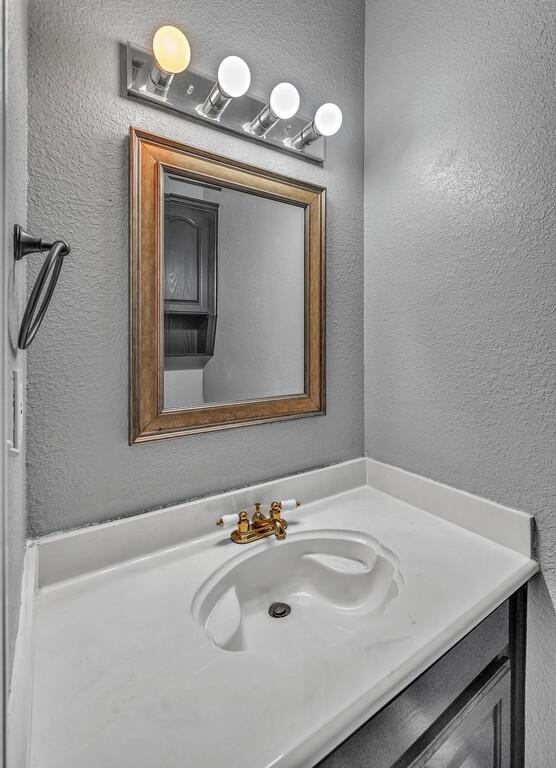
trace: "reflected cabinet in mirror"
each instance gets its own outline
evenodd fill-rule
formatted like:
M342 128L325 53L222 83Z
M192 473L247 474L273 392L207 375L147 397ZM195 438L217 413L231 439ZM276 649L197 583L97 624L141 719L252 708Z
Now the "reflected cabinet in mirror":
M131 128L130 143L131 335L130 443L223 428L325 413L325 189L274 174Z

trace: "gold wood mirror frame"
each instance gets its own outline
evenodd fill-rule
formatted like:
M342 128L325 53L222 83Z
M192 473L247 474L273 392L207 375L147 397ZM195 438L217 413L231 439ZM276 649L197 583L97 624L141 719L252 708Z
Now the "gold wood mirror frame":
M130 128L130 444L221 429L325 413L325 189L244 164L136 129ZM161 223L161 177L167 171L180 173L200 182L215 184L302 207L304 211L304 393L223 404L217 403L173 410L164 409L163 279L160 241ZM278 321L280 314L280 299L277 295L275 310Z

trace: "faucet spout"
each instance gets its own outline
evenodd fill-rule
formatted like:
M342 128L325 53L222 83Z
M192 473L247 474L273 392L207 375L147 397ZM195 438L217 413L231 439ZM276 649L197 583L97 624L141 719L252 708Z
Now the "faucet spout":
M278 540L282 540L286 538L286 530L284 525L281 519L276 519L272 522L274 522L274 529L275 535Z

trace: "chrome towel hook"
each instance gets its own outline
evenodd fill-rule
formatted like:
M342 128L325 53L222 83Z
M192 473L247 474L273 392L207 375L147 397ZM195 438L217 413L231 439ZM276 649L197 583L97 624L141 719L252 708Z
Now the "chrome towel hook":
M28 348L35 336L46 313L56 285L62 266L64 257L71 252L68 244L60 240L49 243L44 242L41 238L35 237L24 231L20 225L14 225L14 255L16 262L30 254L48 252L31 293L23 318L18 337L18 347L23 350Z

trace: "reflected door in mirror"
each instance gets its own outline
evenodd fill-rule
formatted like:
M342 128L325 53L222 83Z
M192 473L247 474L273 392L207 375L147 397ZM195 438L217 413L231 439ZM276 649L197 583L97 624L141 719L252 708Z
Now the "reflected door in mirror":
M174 172L164 174L164 230L165 316L164 409L176 409L215 403L230 403L304 393L305 328L305 270L304 247L305 230L304 209L300 206L223 186L205 184Z

